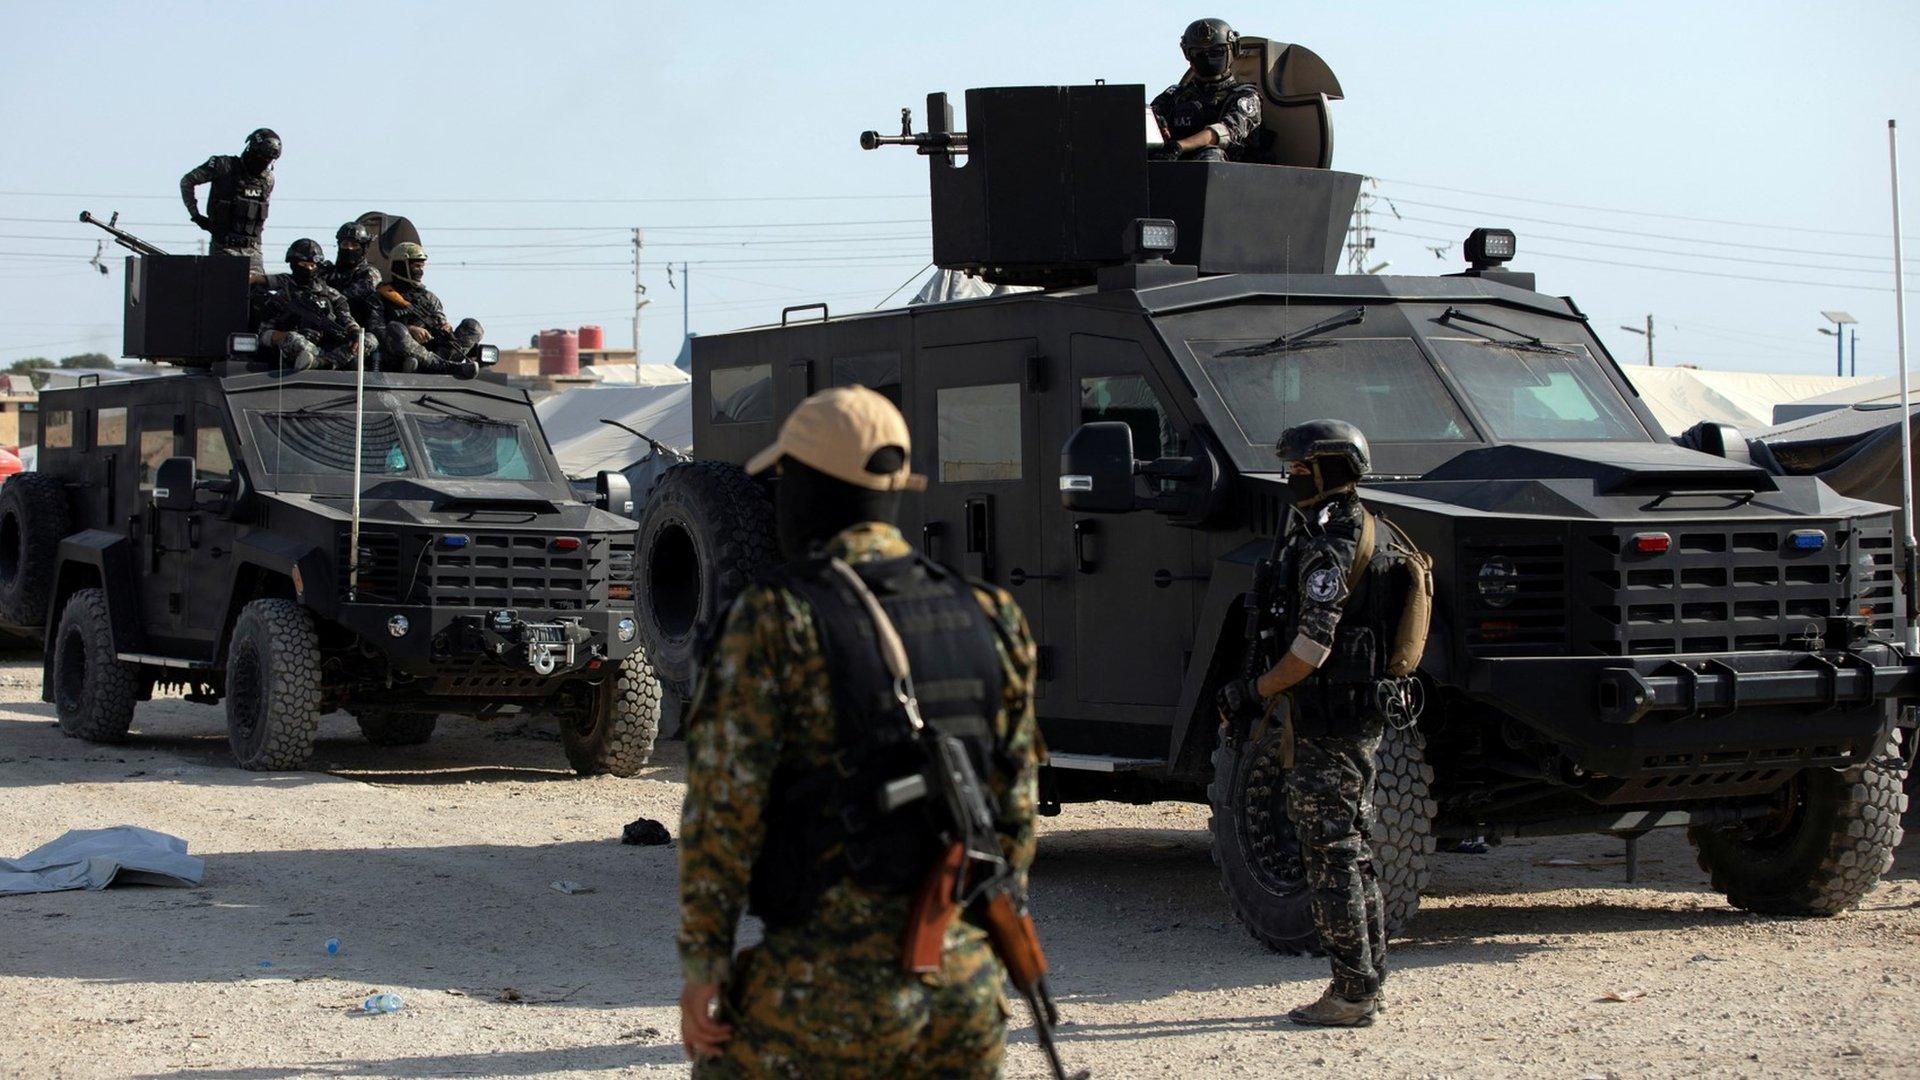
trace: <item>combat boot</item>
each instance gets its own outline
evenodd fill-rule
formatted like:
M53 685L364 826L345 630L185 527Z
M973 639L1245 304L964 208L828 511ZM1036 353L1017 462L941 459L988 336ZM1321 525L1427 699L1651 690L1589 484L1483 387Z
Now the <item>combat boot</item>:
M1378 1003L1375 997L1353 1000L1340 996L1331 987L1312 1004L1291 1010L1287 1018L1294 1023L1307 1026L1340 1027L1362 1027L1371 1025L1378 1011Z

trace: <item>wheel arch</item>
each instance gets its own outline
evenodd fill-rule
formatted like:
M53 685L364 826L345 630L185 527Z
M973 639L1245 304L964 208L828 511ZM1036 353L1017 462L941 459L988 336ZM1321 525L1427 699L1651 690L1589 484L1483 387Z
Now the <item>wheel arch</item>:
M144 634L140 624L133 561L133 545L129 537L101 530L86 530L63 539L57 552L54 585L50 596L43 650L42 700L51 701L52 670L55 637L66 604L76 592L88 588L102 588L107 604L115 650L122 653L143 651Z

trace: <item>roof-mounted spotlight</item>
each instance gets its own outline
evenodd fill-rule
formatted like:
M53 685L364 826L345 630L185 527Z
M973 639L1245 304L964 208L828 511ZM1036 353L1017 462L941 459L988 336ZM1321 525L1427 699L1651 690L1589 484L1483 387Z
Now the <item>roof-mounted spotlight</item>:
M1130 222L1126 232L1124 246L1126 254L1133 262L1164 261L1178 247L1178 228L1174 220L1164 219L1139 218Z
M1482 271L1493 269L1512 260L1517 252L1517 236L1511 229L1475 228L1465 241L1464 252L1473 270Z

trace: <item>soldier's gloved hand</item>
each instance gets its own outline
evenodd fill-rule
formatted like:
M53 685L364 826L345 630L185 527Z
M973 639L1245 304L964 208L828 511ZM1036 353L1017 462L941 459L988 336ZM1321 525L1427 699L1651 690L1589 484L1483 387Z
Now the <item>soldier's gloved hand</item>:
M191 219L193 224L207 231L211 231L211 222L209 218L203 214L195 213Z
M425 344L429 341L431 336L429 332L426 328L418 326L409 326L409 332L414 339L421 344Z
M1248 715L1258 710L1263 702L1252 680L1236 678L1223 685L1217 693L1217 702L1219 709L1230 718L1236 718Z

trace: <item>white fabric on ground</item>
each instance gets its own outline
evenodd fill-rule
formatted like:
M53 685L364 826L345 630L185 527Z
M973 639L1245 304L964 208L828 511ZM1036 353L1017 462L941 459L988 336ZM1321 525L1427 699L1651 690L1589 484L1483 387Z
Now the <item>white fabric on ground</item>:
M203 877L204 860L187 854L186 840L133 825L99 829L73 830L15 860L0 859L0 896L78 889L97 890L117 882L164 885L198 885Z

